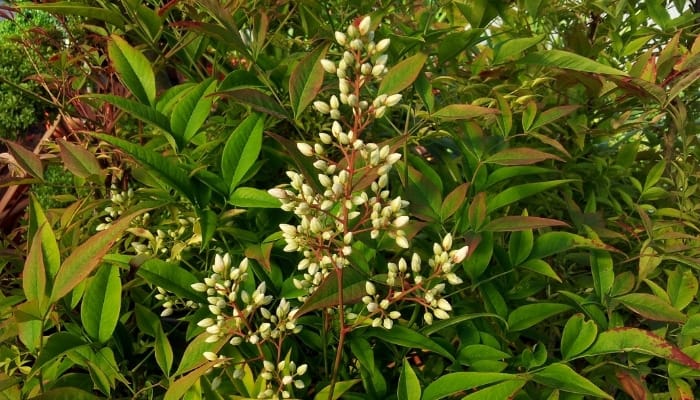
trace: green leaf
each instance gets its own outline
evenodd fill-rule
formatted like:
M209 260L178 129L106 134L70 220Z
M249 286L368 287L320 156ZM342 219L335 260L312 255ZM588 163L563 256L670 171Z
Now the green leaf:
M36 303L41 314L44 315L48 309L47 282L47 276L42 249L42 238L44 229L51 229L48 224L44 223L33 239L29 248L21 279L24 293L27 301Z
M607 300L614 282L615 277L612 258L609 252L603 251L594 251L596 250L590 252L590 262L594 288L596 293L603 304L607 304Z
M169 377L173 361L173 351L170 343L160 324L158 324L158 328L156 329L155 344L154 346L156 362L165 376Z
M524 231L548 227L561 226L569 227L568 223L559 220L546 218L525 216L506 216L504 217L496 218L483 227L481 230L493 232L507 232Z
M154 105L156 92L155 75L152 66L142 52L134 48L130 45L122 38L114 34L110 36L111 40L108 45L108 54L116 71L125 85L141 103L146 104Z
M490 187L500 182L516 177L530 175L553 173L553 170L546 168L534 166L515 166L513 167L507 167L499 168L489 174L485 187Z
M336 400L340 398L340 397L354 386L362 380L358 379L354 379L352 380L340 381L335 383L335 387L333 392L333 396L331 400ZM319 391L314 398L314 400L329 400L331 386L329 384Z
M548 263L540 259L531 259L519 265L519 267L548 277L553 279L559 282L562 282L562 280Z
M172 376L176 376L184 373L205 364L208 361L201 355L205 352L210 351L218 354L222 347L228 343L224 339L213 343L207 343L205 340L211 336L208 332L203 332L191 341L185 350L177 370Z
M39 155L28 150L21 145L12 141L6 140L1 141L8 147L9 151L21 168L32 177L43 180L43 166Z
M164 396L163 400L178 400L182 399L190 388L198 382L200 378L206 374L216 364L221 362L217 360L205 362L205 363L188 374L178 379L169 386Z
M612 67L600 63L580 55L562 50L548 50L528 54L517 61L520 63L575 70L576 71L613 75L627 75L626 73Z
M568 360L584 351L592 345L596 338L598 330L597 325L592 321L585 321L583 314L578 313L572 316L567 322L562 333L561 344L561 352L564 360Z
M316 310L331 307L338 305L338 278L337 271L333 270L324 279L315 292L311 294L300 308L296 314L297 318L304 314ZM359 301L365 294L365 283L367 279L365 275L356 269L351 268L347 268L342 270L343 304L352 304Z
M652 188L655 184L656 185L661 178L666 167L666 163L663 159L657 163L648 171L643 188L643 192L645 192Z
M696 68L685 75L681 78L676 81L671 87L668 92L668 96L664 104L664 108L669 105L671 101L677 97L685 90L689 87L697 82L700 78L700 68Z
M230 135L224 147L221 166L224 179L230 194L234 191L245 175L250 169L258 158L262 145L262 138L264 123L263 119L257 114L252 114L240 123L240 124Z
M494 50L493 65L497 65L509 60L514 56L535 45L544 39L545 35L543 34L532 37L524 38L517 38L504 41L495 46Z
M535 182L512 186L500 192L491 198L487 203L487 215L498 209L528 197L563 184L575 181L571 179L565 179L563 180L557 180L542 182Z
M679 322L684 322L687 318L682 312L676 309L667 302L654 295L646 293L632 293L614 298L617 302L618 301L634 312L646 318L658 321Z
M170 116L170 125L174 136L180 147L190 142L209 116L214 99L210 94L217 88L217 83L214 79L210 78L203 81L196 86L185 92L184 94L175 105Z
M207 245L212 238L217 228L217 222L218 218L217 214L213 211L207 208L208 209L196 209L196 213L199 219L199 224L201 228L202 241L201 246L202 248L206 248Z
M272 97L258 90L250 88L244 88L242 89L227 90L215 93L217 95L229 97L238 102L249 106L254 110L271 115L279 119L289 119L287 111Z
M59 387L51 389L36 396L31 397L32 400L98 400L103 398L93 395L93 394L74 387Z
M143 209L120 218L111 224L109 228L98 233L92 236L84 242L69 255L62 264L56 275L50 298L51 302L55 302L67 294L75 287L87 278L100 263L102 258L111 248L118 239L120 239L123 233L131 224L133 218L147 211L147 209Z
M675 346L652 332L636 328L625 327L611 330L601 333L593 346L577 357L577 358L611 353L630 352L645 354L663 358L670 361L686 366L693 369L700 370L700 364Z
M463 397L462 400L484 400L507 399L512 399L516 393L518 393L523 386L527 383L527 380L515 378L515 379L496 384Z
M418 53L402 61L390 68L387 74L382 79L378 89L377 95L385 94L390 95L398 93L412 84L416 80L422 69L427 59L427 54L422 53Z
M84 295L81 307L81 319L84 329L91 338L101 343L105 342L111 338L119 318L121 307L121 291L122 287L118 267L107 265L102 265L88 282Z
M549 124L570 114L577 110L581 106L577 105L565 105L551 108L538 114L529 130L535 130Z
M476 246L474 250L470 250L471 253L462 264L465 271L472 281L481 276L489 265L494 251L494 236L492 232L485 231L479 233L479 241L475 244L470 244L470 247Z
M666 2L645 2L647 12L650 18L663 29L667 29L668 26L671 21L671 18L666 7Z
M289 91L290 101L295 118L298 118L302 111L310 104L320 91L324 80L324 70L320 62L325 56L328 49L329 45L325 45L317 48L304 57L295 67L290 76L289 81Z
M134 158L149 169L149 171L154 173L168 185L175 189L194 203L198 203L197 198L197 188L188 176L188 172L184 169L172 158L165 157L154 151L118 138L107 135L94 133L96 137L118 147Z
M549 159L564 161L564 160L557 156L531 148L523 147L518 148L509 148L501 151L488 157L484 162L489 163L506 166L527 165L534 164Z
M121 28L125 23L124 16L117 12L108 9L104 7L93 7L73 1L57 1L59 2L45 3L41 4L33 3L24 3L15 5L21 9L36 10L41 10L49 13L53 13L61 15L74 15L103 21Z
M568 392L598 397L608 399L614 399L587 379L577 373L567 365L559 363L554 363L537 372L532 374L533 380L537 381L538 383Z
M508 323L509 331L514 332L523 330L529 328L546 319L571 309L569 305L557 303L534 303L521 306L512 311L508 316Z
M695 275L691 270L683 270L677 269L668 273L667 292L672 306L677 310L681 310L689 305L694 299L698 291L698 280Z
M453 326L472 319L488 317L489 318L495 318L505 325L507 321L497 314L485 313L474 313L472 314L464 314L452 316L446 320L434 320L431 325L427 325L420 329L420 333L426 336L429 336L435 333L439 332L448 327Z
M499 110L492 108L477 106L469 104L451 104L436 111L432 116L433 118L445 120L458 120L471 119L488 115L498 114Z
M610 251L615 249L598 240L590 239L568 232L548 232L541 235L536 238L532 253L530 255L529 259L540 259L569 250L573 248L583 248L597 250L603 250Z
M245 208L278 208L282 205L279 200L268 193L267 191L250 187L239 187L230 196L229 200L232 205Z
M405 358L404 360L402 369L398 383L398 400L421 400L421 386L415 372Z
M370 328L365 331L363 335L367 337L375 337L379 339L393 344L411 349L418 349L429 350L446 358L453 362L455 359L453 355L438 343L414 330L398 324L394 324L394 326L389 330L382 328Z
M71 143L64 139L57 140L60 150L60 155L64 165L70 172L79 177L83 178L87 178L95 176L102 176L102 170L94 154L81 146Z
M60 252L55 234L43 211L37 198L31 193L29 207L29 223L27 237L33 247L37 242L40 246L35 250L40 250L43 264L42 268L44 269L46 278L44 288L46 294L49 293L53 280L60 267L61 263ZM35 242L38 235L39 241ZM44 306L48 304L39 304Z
M114 95L106 94L88 94L80 97L91 98L108 102L116 106L129 114L135 118L152 125L171 135L170 128L170 124L167 117L156 109L133 100Z
M152 285L160 287L175 294L180 297L191 300L197 300L205 304L204 295L192 289L191 285L199 281L192 273L185 269L174 263L170 263L157 259L151 259L146 261L138 267L137 274Z
M57 359L62 356L71 351L82 346L88 346L86 342L80 337L72 333L66 332L58 332L49 336L45 343L43 348L32 368L32 374L37 372L50 362Z

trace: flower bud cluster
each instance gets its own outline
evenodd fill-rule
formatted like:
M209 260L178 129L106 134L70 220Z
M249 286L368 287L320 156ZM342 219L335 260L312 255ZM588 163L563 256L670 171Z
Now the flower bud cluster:
M397 263L390 262L387 266L388 271L386 281L389 290L386 296L381 296L377 293L375 285L371 282L366 282L366 295L362 300L370 317L373 317L372 326L383 326L388 329L392 327L393 321L401 317L399 311L389 311L391 305L400 301L411 301L422 305L425 311L423 316L426 323L431 324L433 320L433 316L439 319L447 319L452 308L450 303L444 296L446 282L452 285L458 285L464 282L454 271L453 267L461 263L467 257L469 246L464 246L456 250L452 250L452 236L448 233L441 242L433 244L433 255L428 261L429 268L425 268L421 259L417 253L413 253L409 264L405 258L400 258Z
M338 81L339 95L332 95L329 102L319 101L314 102L314 108L322 114L328 114L332 120L341 120L343 115L340 109L341 105L349 106L354 116L366 123L373 119L382 118L385 114L388 108L395 106L401 99L401 94L380 95L370 101L362 99L361 89L370 83L380 81L388 71L386 64L388 57L385 53L389 46L390 39L383 39L375 43L374 38L374 32L370 30L371 26L371 18L367 15L357 25L351 24L345 32L335 32L335 39L343 54L337 63L327 59L320 60L321 65L326 72L337 77Z
M275 400L292 398L289 390L292 386L297 389L303 389L305 386L304 380L298 379L307 372L308 364L303 364L297 367L293 361L281 361L276 365L266 359L263 363L263 369L260 375L266 382L265 390L260 393L257 397L259 399L271 399Z
M205 341L211 343L227 338L232 346L240 345L244 341L254 345L260 344L270 339L278 339L285 335L298 333L302 327L296 324L295 315L298 309L292 309L288 300L282 299L273 312L265 307L272 303L273 297L266 294L266 283L262 281L252 293L248 293L242 286L248 277L248 269L249 261L246 257L236 266L232 266L231 256L227 253L223 256L216 254L212 269L212 273L201 282L193 284L192 288L196 291L206 293L209 311L211 315L199 321L197 325L205 329L209 335Z

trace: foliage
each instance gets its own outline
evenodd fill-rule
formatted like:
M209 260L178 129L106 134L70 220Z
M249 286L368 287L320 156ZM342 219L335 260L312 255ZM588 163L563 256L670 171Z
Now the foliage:
M700 41L691 2L450 1L446 2L217 2L102 1L25 4L21 7L72 16L100 38L61 52L87 65L84 79L53 87L65 96L60 111L79 118L72 140L58 140L54 152L68 171L87 184L88 195L49 213L31 196L25 224L3 240L24 236L25 253L7 258L4 271L13 283L3 290L2 395L8 398L67 396L74 398L332 398L465 399L694 398L699 367L697 140ZM11 145L18 169L33 179L43 180L43 160Z

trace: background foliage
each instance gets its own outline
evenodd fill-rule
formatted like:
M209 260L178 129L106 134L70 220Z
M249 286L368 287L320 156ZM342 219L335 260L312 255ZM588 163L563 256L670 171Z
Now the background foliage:
M3 270L0 395L6 398L256 398L270 387L265 361L286 362L279 375L294 374L288 363L309 364L300 388L287 381L285 389L298 398L467 399L694 398L700 366L700 325L697 270L700 265L697 198L700 53L698 2L556 1L333 2L107 1L93 0L20 5L23 10L40 10L76 20L70 43L52 48L64 73L46 77L48 96L64 117L66 137L54 141L43 159L8 143L22 176L3 181L4 187L42 181L47 157L60 162L81 186L81 195L52 210L41 206L35 195L30 197L26 220L4 235ZM403 157L388 177L391 195L408 201L410 251L428 260L449 232L456 247L469 246L468 256L455 267L463 283L448 288L451 319L424 323L425 307L396 304L399 316L391 329L344 322L345 312L370 314L361 298L370 294L366 280L386 294L388 263L412 256L392 239L354 236L350 272L327 275L317 294L302 301L293 281L304 278L295 253L288 253L279 225L299 223L267 190L290 182L285 171L300 172L316 189L321 183L298 141L313 144L332 125L310 105L337 92L337 79L323 72L322 60L343 58L334 33L359 24L369 14L376 39L389 38L387 79L367 88L372 95L401 93L404 99L361 133L363 141L387 144ZM198 323L208 316L207 298L190 286L216 273L225 252L233 259L226 272L247 256L249 271L240 287L252 294L262 282L275 307L284 299L302 310L295 322L304 328L278 347L205 342L213 330Z

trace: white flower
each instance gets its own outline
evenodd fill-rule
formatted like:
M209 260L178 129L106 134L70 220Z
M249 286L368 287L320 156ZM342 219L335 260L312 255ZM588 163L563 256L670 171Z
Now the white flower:
M399 103L402 98L402 95L400 94L394 94L392 95L387 97L385 104L387 107L391 107Z
M339 45L343 46L346 44L347 40L347 38L345 34L341 32L335 32L335 39L336 41Z
M323 114L327 114L330 113L330 106L326 103L322 101L314 101L313 105L315 109L319 112Z
M456 264L461 263L466 257L469 251L469 246L463 246L463 247L456 251L451 255L452 262Z
M377 53L381 53L385 51L389 46L390 44L390 38L386 38L381 40L375 45L375 50Z
M369 281L366 281L365 286L366 293L371 296L375 295L376 293L376 289L373 283Z
M409 248L409 243L405 236L397 236L395 240L397 245L402 248Z

